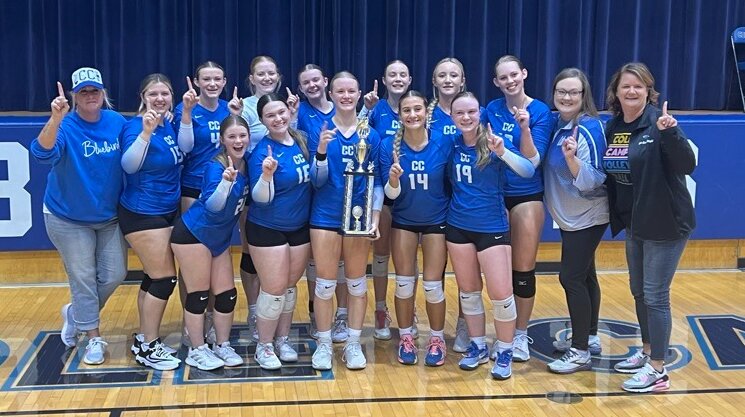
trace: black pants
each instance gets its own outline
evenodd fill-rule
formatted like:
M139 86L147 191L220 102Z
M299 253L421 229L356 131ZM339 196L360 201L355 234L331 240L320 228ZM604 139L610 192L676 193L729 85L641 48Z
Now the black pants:
M597 334L598 320L601 296L600 287L597 278L595 266L595 251L608 225L604 224L576 231L561 231L562 245L561 267L559 278L565 291L572 327L572 347L581 350L588 350L588 339L590 334Z

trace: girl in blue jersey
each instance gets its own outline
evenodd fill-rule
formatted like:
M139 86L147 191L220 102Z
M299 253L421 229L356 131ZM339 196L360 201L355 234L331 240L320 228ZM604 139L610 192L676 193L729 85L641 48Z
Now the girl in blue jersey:
M308 225L311 195L307 144L304 134L290 128L291 112L287 104L277 94L271 93L260 98L257 107L258 113L270 133L260 141L249 160L249 173L253 204L249 207L246 228L246 233L250 251L260 278L261 287L257 302L257 325L259 336L255 359L263 369L280 369L281 362L297 362L298 355L288 339L297 297L296 285L305 270L310 252L310 237Z
M523 178L508 170L505 191L505 203L510 215L512 238L512 248L513 283L517 306L517 327L514 346L514 360L520 362L529 360L529 346L530 340L527 334L527 326L532 312L535 296L535 262L545 216L542 202L543 198L543 183L541 170L537 169L531 178ZM528 74L527 70L519 59L509 54L498 59L494 67L495 74L493 82L504 93L504 98L494 100L487 105L487 118L495 133L515 145L521 155L529 159L536 169L544 158L549 144L552 125L552 117L549 107L544 103L528 96L524 89L524 82Z
M416 347L411 334L413 320L417 249L421 240L424 263L423 283L431 332L424 364L438 367L444 363L446 352L444 329L446 304L441 275L446 263L447 256L445 236L447 209L450 193L446 190L447 168L453 149L452 139L434 134L430 136L426 128L426 98L419 91L410 91L403 95L399 103L402 124L392 141L384 141L380 153L382 180L386 182L385 190L388 197L393 199L392 214L392 251L396 277L396 292L395 303L400 336L398 359L402 364L415 364L418 360Z
M400 126L398 110L401 97L408 89L412 81L407 65L402 60L393 60L386 66L382 81L387 91L387 96L386 100L379 101L377 80L375 80L373 90L364 96L364 107L359 117L368 117L370 126L377 130L383 142L392 140ZM386 303L388 280L388 269L391 250L391 217L390 208L392 201L386 199L380 218L379 228L380 236L373 244L373 257L372 270L375 298L375 323L374 338L382 340L387 340L391 338L390 325L390 318Z
M599 119L587 78L583 72L576 68L568 68L561 71L553 82L554 104L558 111L558 115L552 141L549 147L544 164L544 180L546 205L554 220L559 225L562 239L561 264L559 279L565 291L572 327L572 339L553 341L557 350L566 352L561 358L548 364L548 368L553 372L564 374L591 369L591 354L600 354L600 346L597 331L600 302L600 288L595 269L595 251L609 223L608 197L604 182L606 177L601 166L603 155L606 147L603 126Z
M118 135L125 122L124 118L114 111L101 108L110 106L100 72L93 68L80 68L72 74L72 114L61 83L57 83L58 96L51 102L51 116L39 135L31 144L31 154L41 163L52 164L44 199L44 218L48 236L60 253L70 283L71 301L62 307L63 325L61 335L63 343L70 348L77 344L78 331L86 332L88 339L83 360L86 364L97 365L104 362L107 344L99 333L100 313L108 299L125 277L127 270L126 247L117 218L117 205L122 188L121 151Z
M331 334L332 298L336 284L337 261L343 255L349 299L349 337L343 353L348 369L363 369L366 365L366 359L361 349L360 340L366 305L367 284L365 275L370 242L367 238L341 236L339 232L342 218L344 187L344 171L350 162L355 168L360 164L356 161L357 154L355 147L360 140L357 130L356 106L361 94L357 80L350 72L340 72L335 75L330 84L330 96L336 108L336 114L328 125L319 132L310 132L309 147L312 156L311 181L315 189L311 212L311 241L314 251L317 274L315 293L315 310L319 334L319 344L312 358L312 366L316 369L331 369L332 361ZM376 131L370 128L367 139L368 153L361 165L366 169L371 163L377 166L380 139ZM375 176L375 188L373 205L372 232L376 234L380 211L383 201L383 192L378 169ZM354 185L353 204L361 204L364 198L365 190L361 178L357 178Z
M171 237L171 247L180 265L187 294L184 309L185 324L191 344L186 359L186 363L201 370L210 370L225 366L237 366L243 364L243 360L230 345L229 338L237 296L234 281L232 259L229 250L231 236L239 215L245 204L248 193L248 179L244 157L249 141L248 125L242 117L231 114L221 122L219 133L220 147L216 156L207 163L202 174L203 180L200 196L175 224ZM212 349L205 343L204 330L204 318L210 294L214 295L213 321L215 329L215 339Z
M459 365L462 369L471 370L489 361L489 351L485 339L485 315L481 292L484 284L481 279L482 271L492 306L496 339L497 358L490 374L496 379L506 379L511 376L512 342L515 328L516 310L513 295L511 277L511 255L509 223L503 201L503 182L507 167L522 177L532 177L535 168L529 161L521 156L511 142L494 134L489 126L485 129L480 122L480 110L478 101L471 92L462 92L452 100L452 115L457 127L462 133L455 137L455 147L449 167L453 192L447 215L447 246L453 265L460 293L459 295L470 338L470 344Z
M132 349L139 363L160 370L176 369L181 361L173 355L174 351L162 343L159 337L159 328L168 299L172 293L177 281L173 255L169 244L172 225L178 213L180 193L180 177L179 172L183 157L176 141L176 135L171 123L164 120L164 115L171 110L173 97L171 83L165 75L156 73L143 78L140 90L141 103L138 115L126 123L120 135L123 152L121 164L126 174L126 186L121 197L118 211L120 226L125 237L140 259L145 273L138 297L138 308L140 315L140 333L136 334Z

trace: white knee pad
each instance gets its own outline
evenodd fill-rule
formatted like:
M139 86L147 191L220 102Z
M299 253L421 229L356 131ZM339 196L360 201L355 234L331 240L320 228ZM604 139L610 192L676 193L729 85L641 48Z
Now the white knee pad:
M445 298L442 281L439 280L435 281L423 281L422 285L424 289L426 301L431 304L435 304L443 302Z
M479 315L485 313L481 292L459 292L461 307L464 315Z
M353 296L360 297L366 295L367 291L367 282L366 275L358 278L346 278L347 286L349 294Z
M297 300L297 287L291 287L286 290L284 303L282 313L290 313L294 312Z
M395 297L401 299L408 299L413 297L415 288L416 276L408 276L396 275L396 280Z
M337 283L340 284L345 284L347 281L345 274L344 263L344 261L339 261L338 264L337 279Z
M256 309L257 316L263 319L272 321L280 318L285 300L285 295L273 295L260 290L257 300Z
M307 281L311 282L315 282L317 277L316 266L314 260L309 260L306 267L306 277Z
M513 295L503 300L491 300L493 311L493 315L495 320L501 322L507 322L515 320L517 316L516 304Z
M389 267L389 261L390 255L374 255L372 265L372 277L388 277Z
M315 291L315 296L322 300L330 300L334 295L337 284L337 280L331 280L323 278L317 278L316 282Z

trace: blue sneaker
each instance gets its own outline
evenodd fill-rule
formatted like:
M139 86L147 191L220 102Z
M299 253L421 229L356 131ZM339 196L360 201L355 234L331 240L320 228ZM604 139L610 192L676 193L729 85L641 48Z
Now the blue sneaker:
M494 379L503 380L507 379L511 377L511 369L513 353L513 349L509 349L498 353L495 363L492 368L491 374Z
M446 347L445 342L442 338L435 336L430 337L429 343L427 347L427 353L425 357L425 365L430 366L439 366L443 365L446 355Z
M399 345L398 354L398 361L403 364L409 365L413 365L417 363L418 357L417 355L418 351L413 341L413 338L410 334L401 336Z
M472 341L471 342L459 363L459 367L464 370L472 370L476 369L480 365L489 362L489 351L487 346L481 349Z

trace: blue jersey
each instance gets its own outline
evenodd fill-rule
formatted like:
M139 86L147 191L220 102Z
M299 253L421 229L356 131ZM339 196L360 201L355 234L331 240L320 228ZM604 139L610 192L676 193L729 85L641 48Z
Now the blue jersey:
M401 140L399 155L399 162L403 170L400 180L400 195L393 201L392 212L392 219L397 223L416 226L427 226L440 224L446 221L448 204L450 199L450 188L445 185L448 180L447 167L454 149L452 136L439 137L438 133L433 133L427 144L422 150L414 151L407 145L405 140ZM387 138L382 141L380 157L380 170L383 183L388 182L390 168L393 163L393 138Z
M220 144L219 136L220 124L230 113L226 101L219 99L216 111L210 111L198 103L192 110L192 121L194 141L194 148L185 156L181 179L182 186L190 188L199 189L202 184L202 175L207 164L218 152ZM180 124L183 110L183 103L179 103L175 110L174 124L177 135Z
M451 115L444 112L439 106L435 106L432 112L429 128L431 132L439 134L443 136L452 136L460 133L452 119ZM482 123L486 124L486 109L480 106L480 118Z
M495 134L504 138L505 142L510 141L518 151L519 154L521 130L513 115L512 110L507 108L505 98L498 98L489 103L486 110L487 118ZM549 108L545 103L534 99L527 107L530 117L529 124L534 144L540 156L541 161L545 160L546 154L551 138L551 133L553 126L553 117ZM506 175L507 180L504 191L506 196L521 196L539 193L543 191L543 185L542 170L536 169L532 178L522 178L509 169Z
M203 181L200 198L183 214L182 219L183 223L195 237L211 251L213 257L221 254L228 249L234 228L238 220L240 213L244 206L249 190L247 177L239 172L229 192L224 208L218 212L212 212L205 207L206 202L214 192L221 181L225 167L217 159L207 162L203 175Z
M133 174L126 174L126 185L120 201L123 206L132 212L148 215L160 215L170 213L178 209L180 198L180 166L184 157L176 143L176 135L172 125L166 122L163 126L158 125L151 136L144 160L139 170ZM122 152L126 152L142 131L142 116L137 116L128 121L125 125L120 136L120 140L122 144Z
M310 165L304 156L300 147L294 142L290 145L284 145L273 140L267 136L259 142L251 155L249 163L249 174L251 190L257 184L261 177L262 171L262 164L268 153L267 147L271 145L273 158L279 163L273 176L274 194L273 200L269 203L252 202L248 210L248 220L259 225L269 228L282 231L293 231L301 228L308 224L310 214L311 188L309 175Z
M510 171L505 163L494 154L490 152L490 162L482 168L475 166L478 158L475 146L466 146L461 135L457 134L449 168L449 175L453 190L447 217L447 223L461 229L483 233L501 233L509 230L509 223L504 202L503 187L505 171ZM505 141L505 147L512 152L517 153L516 149L509 141Z
M123 184L120 141L118 137L125 123L125 118L113 111L102 109L100 119L92 124L84 120L75 112L71 112L62 120L54 146L48 150L43 148L35 138L31 143L31 153L39 162L52 164L52 168L48 176L44 200L44 205L51 213L66 220L85 223L100 223L117 217L117 207Z
M370 112L368 116L370 126L374 128L378 133L382 140L395 135L400 126L399 115L390 106L387 100L380 100Z
M357 170L358 164L356 157L355 145L360 141L356 131L349 137L344 137L341 132L336 132L336 138L328 143L327 150L328 172L328 181L315 189L311 210L310 225L332 228L340 228L342 223L344 186L345 182L344 171L349 161L353 162L353 168ZM370 129L370 133L367 139L369 151L362 165L365 171L371 161L374 165L375 172L374 179L374 186L381 186L379 160L380 138L375 129ZM366 192L364 181L361 176L355 176L353 190L353 204L363 206ZM309 140L309 149L313 159L319 143L320 131L310 133ZM333 121L329 121L328 130L336 128ZM311 172L311 180L315 183L313 177L315 173Z
M311 132L320 132L324 121L328 123L335 114L335 106L328 113L324 113L320 110L313 107L309 102L304 101L300 103L298 110L297 125L297 129L306 133L306 136L309 136Z

